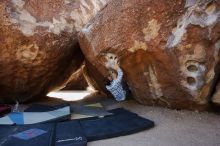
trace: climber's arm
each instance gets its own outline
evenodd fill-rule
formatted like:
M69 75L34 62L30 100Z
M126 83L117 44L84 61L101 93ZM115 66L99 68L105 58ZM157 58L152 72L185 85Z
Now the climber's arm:
M123 76L123 72L120 67L118 67L117 72L117 79L115 80L122 81Z

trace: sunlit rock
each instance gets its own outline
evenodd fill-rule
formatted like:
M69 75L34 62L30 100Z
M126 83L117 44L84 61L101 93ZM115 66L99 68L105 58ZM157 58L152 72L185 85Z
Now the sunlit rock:
M80 46L87 60L87 69L89 76L95 85L107 93L105 86L107 83L108 70L106 66L106 62L111 63L116 57L107 58L109 54L114 54L119 61L120 65L124 72L125 76L125 80L129 86L132 94L136 100L145 105L158 105L181 109L195 109L202 110L208 108L208 97L216 74L215 69L219 61L220 37L220 1L208 0L138 0L112 0L93 20L83 28L80 37Z

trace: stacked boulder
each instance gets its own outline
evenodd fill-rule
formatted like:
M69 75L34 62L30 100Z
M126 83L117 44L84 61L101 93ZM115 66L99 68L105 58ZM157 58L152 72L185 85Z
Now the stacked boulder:
M111 0L108 4L93 20L82 29L79 39L81 48L86 59L86 63L88 73L94 84L107 93L105 87L108 74L108 69L106 64L114 62L115 59L118 60L121 67L124 72L124 79L128 85L134 98L142 104L149 105L158 105L180 109L194 109L203 110L209 108L209 100L215 79L219 75L215 70L220 60L219 56L220 42L220 1L210 0L171 0L167 1L161 0Z
M50 91L63 88L69 79L79 68L84 60L84 57L78 44L77 34L88 21L95 16L97 12L103 8L106 4L108 0L96 0L92 1L82 0L35 0L4 0L0 2L0 45L0 100L6 102L25 101L29 99L36 98L42 95L46 95Z

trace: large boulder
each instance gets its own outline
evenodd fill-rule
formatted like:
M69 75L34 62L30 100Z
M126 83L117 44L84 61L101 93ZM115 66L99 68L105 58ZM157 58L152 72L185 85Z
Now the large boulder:
M220 107L220 83L219 83L216 88L216 91L212 99L212 101L216 106Z
M83 28L80 34L80 45L87 61L87 68L88 74L94 84L107 93L105 87L107 80L108 72L107 65L113 63L118 60L124 73L124 79L127 83L130 89L132 94L136 100L143 104L150 105L158 105L181 109L194 109L203 110L208 108L208 97L214 81L216 77L215 68L219 60L220 38L220 1L210 0L123 0L112 0L92 21Z
M218 78L216 85L216 86L213 91L212 94L213 92L213 96L210 101L211 101L211 103L215 106L213 107L217 107L217 108L220 112L220 107L219 109L220 105L220 79L219 81L220 78Z
M48 92L63 87L69 79L69 78L81 65L84 59L83 55L79 47L77 39L77 34L88 21L96 15L96 13L106 5L107 0L95 0L93 1L83 0L8 0L0 1L0 62L0 100L8 102L23 101L36 97L39 95L44 95Z

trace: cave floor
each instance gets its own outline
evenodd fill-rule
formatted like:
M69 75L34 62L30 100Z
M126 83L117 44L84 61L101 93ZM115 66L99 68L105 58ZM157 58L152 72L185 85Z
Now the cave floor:
M173 110L165 108L157 107L144 106L139 104L133 100L126 101L124 102L118 103L112 100L95 99L103 102L104 106L108 109L114 109L112 108L122 107L127 109L155 122L155 127L149 130L126 136L119 137L115 138L96 141L88 143L88 146L220 146L220 116L214 113L202 112L197 112L182 110ZM88 101L90 102L93 100L89 99Z

